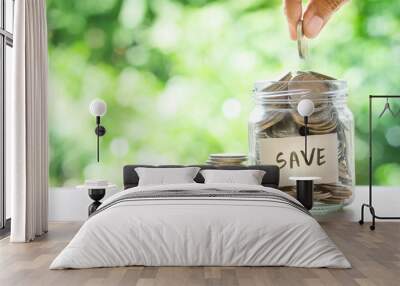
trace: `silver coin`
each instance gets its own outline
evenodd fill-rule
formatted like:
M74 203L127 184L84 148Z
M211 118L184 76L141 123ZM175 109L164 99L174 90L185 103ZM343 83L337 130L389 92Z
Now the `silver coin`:
M271 111L268 113L268 117L263 119L263 120L256 123L256 131L263 131L268 128L276 124L282 120L285 116L285 115L283 112Z
M288 81L293 77L291 72L290 72L286 74L277 81L270 83L261 90L264 92L282 91L287 90L288 85Z
M267 137L273 138L277 138L290 137L298 136L298 127L291 117L290 114L287 114L284 119L265 130Z
M323 193L325 192L317 193L317 195L314 191L314 194L315 200L319 201L324 199L328 199L328 198L332 197L332 194L328 192Z
M297 25L297 40L299 57L302 59L304 59L307 57L307 53L308 51L306 42L305 38L303 34L303 20L300 20Z
M323 74L322 74L312 71L309 72L318 78L318 79L323 80L335 80L337 79Z
M334 126L336 127L338 119L337 113L335 110L331 109L323 112L317 112L312 114L309 118L309 120L308 127L317 129L319 128L323 129L329 126L335 125ZM295 109L291 114L293 118L294 121L298 124L302 126L304 126L304 119Z

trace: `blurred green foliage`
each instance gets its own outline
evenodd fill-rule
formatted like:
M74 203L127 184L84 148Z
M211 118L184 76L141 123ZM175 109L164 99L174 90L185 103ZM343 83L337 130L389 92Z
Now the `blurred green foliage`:
M209 153L230 151L247 153L247 119L252 106L251 91L253 82L262 79L275 79L284 72L303 68L297 57L296 45L289 38L280 0L101 0L70 1L48 0L49 57L50 61L50 106L51 185L55 186L76 184L85 178L101 177L121 184L122 166L127 163L203 163ZM348 103L355 116L356 136L356 162L357 184L366 184L368 173L368 94L400 93L400 5L394 0L366 0L350 2L332 19L318 39L311 41L311 58L307 68L348 81L349 87ZM396 127L396 120L386 117L375 124L375 183L400 185L400 161L398 150L400 143L400 127ZM108 103L108 111L102 122L108 131L101 143L101 164L96 164L95 149L94 118L88 113L88 105L93 98L102 98ZM385 102L378 102L375 113L379 112ZM400 110L400 104L392 103L396 110Z

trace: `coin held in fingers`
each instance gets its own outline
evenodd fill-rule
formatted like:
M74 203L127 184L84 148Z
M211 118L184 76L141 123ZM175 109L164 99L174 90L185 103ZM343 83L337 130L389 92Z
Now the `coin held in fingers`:
M307 55L307 51L308 52L306 40L303 33L303 20L300 20L297 25L297 36L298 52L299 56L301 59L305 59Z

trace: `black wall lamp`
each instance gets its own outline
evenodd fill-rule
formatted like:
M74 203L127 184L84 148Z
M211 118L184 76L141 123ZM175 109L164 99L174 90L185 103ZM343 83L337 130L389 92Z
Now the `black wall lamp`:
M309 211L313 206L313 197L314 185L313 181L321 179L318 177L290 177L290 179L296 181L296 188L297 198ZM308 160L307 145L308 126L308 122L309 116L313 115L314 109L314 103L309 99L302 99L298 104L297 109L298 113L304 118L304 128L305 146L304 155L307 161Z
M95 133L97 136L97 162L99 162L100 155L99 152L99 139L100 137L105 135L106 131L105 127L101 125L101 117L104 116L107 110L107 106L105 102L104 101L99 99L95 99L90 103L89 108L91 114L96 117L96 124Z
M308 118L313 114L314 110L314 102L309 99L302 99L298 104L297 109L299 114L303 117L304 117L304 127L305 147L305 156L307 159L308 161L307 151L307 147L308 123Z

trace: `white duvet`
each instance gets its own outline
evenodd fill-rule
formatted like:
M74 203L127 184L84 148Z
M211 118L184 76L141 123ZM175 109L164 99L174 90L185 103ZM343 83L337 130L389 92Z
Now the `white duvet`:
M274 266L350 268L350 264L341 252L330 239L314 218L289 205L256 199L208 198L189 198L181 199L171 198L121 202L105 209L87 220L69 244L51 264L50 269L106 267L135 265L156 266ZM232 190L263 190L290 197L279 190L252 185L202 184L174 185L137 187L123 191L107 199L102 206L129 192L176 190L202 190L206 188L228 188Z

